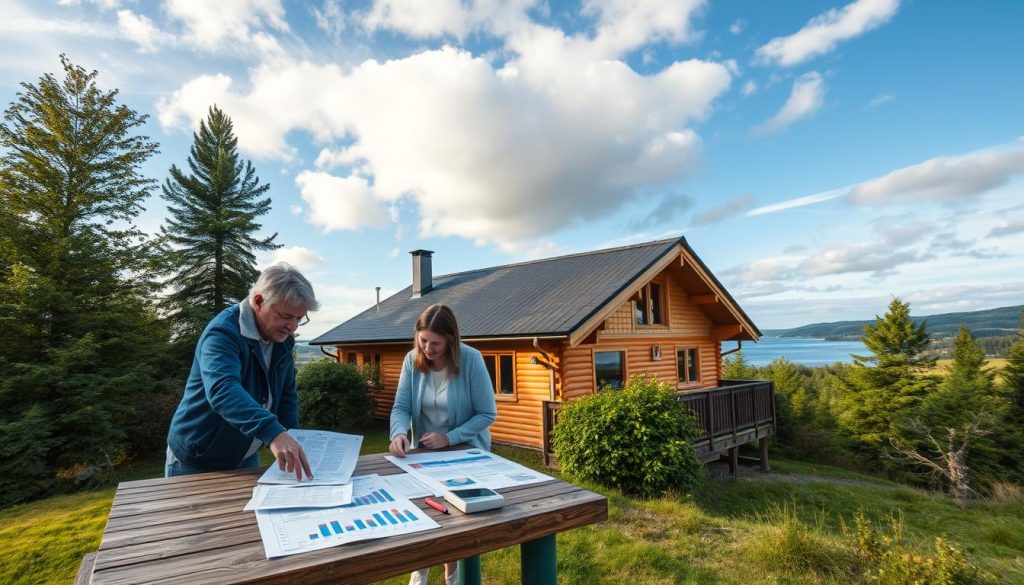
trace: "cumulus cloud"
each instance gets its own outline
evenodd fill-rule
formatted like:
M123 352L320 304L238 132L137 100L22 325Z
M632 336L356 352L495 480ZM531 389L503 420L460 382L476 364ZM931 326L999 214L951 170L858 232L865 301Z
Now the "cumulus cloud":
M364 178L356 177L337 177L324 172L303 171L295 179L302 198L309 205L308 221L326 232L356 229L363 226L382 227L387 224L388 214L373 193L373 189Z
M136 14L129 10L125 9L117 11L118 25L119 29L126 38L136 43L141 53L153 52L161 46L173 42L173 36L157 28L148 17Z
M212 51L220 48L229 41L242 45L256 41L264 43L268 42L269 36L257 37L255 33L268 27L280 31L288 31L289 28L284 18L285 12L280 0L219 0L215 2L196 2L192 0L165 0L164 9L168 16L181 22L185 28L185 40L205 50Z
M701 226L715 224L729 218L740 214L750 209L753 205L755 200L751 195L745 195L725 202L694 216L693 223L696 226Z
M271 265L284 262L294 266L305 272L324 264L326 260L315 252L306 248L297 246L275 249L271 258L267 265Z
M158 105L160 121L166 127L197 124L212 101L232 116L241 149L257 157L292 160L296 154L285 138L290 131L305 130L330 147L321 152L315 165L322 170L345 167L334 179L350 174L343 190L360 203L361 215L333 207L330 214L312 210L308 217L323 229L351 229L384 223L380 205L410 200L419 211L421 236L455 236L507 246L614 213L646 189L673 184L691 172L702 142L688 124L707 116L715 99L726 91L732 79L727 65L697 60L676 62L651 75L641 76L621 61L605 59L592 42L567 37L559 31L535 26L509 42L514 55L497 69L489 61L451 46L385 62L367 61L344 73L337 66L290 61L267 62L252 71L246 91L237 91L231 77L210 74L191 80ZM312 208L338 198L315 195L343 188L324 173L303 173L304 195Z
M731 24L729 28L729 32L734 35L737 35L742 33L746 26L746 21L741 19L737 19Z
M832 9L812 19L801 29L792 35L774 38L756 51L756 59L763 63L774 63L787 67L802 63L816 56L832 52L840 42L857 37L888 22L898 10L900 0L857 0L840 9Z
M312 7L310 9L318 28L322 30L333 39L338 40L346 29L346 19L343 7L340 0L325 0L322 8Z
M816 72L808 72L795 80L789 97L781 109L771 118L752 130L756 135L766 135L776 132L802 118L812 115L822 106L825 88L822 76Z
M860 183L851 189L847 197L850 202L860 204L904 203L918 201L958 199L975 196L1006 184L1014 177L1024 173L1024 142L1019 141L1009 148L979 151L964 156L938 157L918 164L893 171L883 176Z

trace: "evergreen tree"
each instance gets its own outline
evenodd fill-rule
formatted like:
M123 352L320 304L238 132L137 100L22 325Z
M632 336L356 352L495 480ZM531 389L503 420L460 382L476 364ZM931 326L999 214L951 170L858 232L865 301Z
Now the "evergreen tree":
M723 379L740 380L752 380L756 378L757 372L757 368L748 363L742 351L738 351L730 357L726 357L723 361L723 371L722 375Z
M98 73L73 65L62 54L63 80L46 73L36 84L24 83L0 125L0 314L4 330L0 342L0 505L32 497L52 485L56 471L113 457L127 448L124 427L132 416L127 397L152 388L154 371L149 362L160 354L161 328L147 302L154 290L147 275L151 259L144 235L132 224L154 184L138 171L143 162L157 151L157 145L134 132L147 118L116 102L117 91L103 91L95 84Z
M1017 481L1024 481L1024 430L1024 312L1021 313L1021 328L1018 332L1016 340L1010 348L1007 357L1007 363L1002 372L1002 395L1006 398L1007 406L1000 438L1003 448L1003 467L1008 471L1008 478Z
M171 246L168 272L173 290L164 303L183 345L190 351L196 337L211 318L227 306L243 299L258 275L255 265L255 251L272 250L281 247L274 242L276 234L260 239L253 236L262 226L254 220L270 211L271 199L265 196L270 184L261 184L251 163L240 159L230 117L213 105L205 121L201 122L187 161L190 173L186 173L176 166L170 168L170 176L163 186L163 196L167 200L170 217L162 232Z
M875 461L890 438L897 435L900 421L914 410L922 398L936 384L936 379L927 373L927 369L934 365L934 359L924 353L930 338L924 322L916 326L910 316L910 305L897 298L893 298L884 317L877 316L874 325L865 325L862 340L872 354L867 356L854 355L854 365L848 369L844 379L845 393L841 400L841 422L859 444L862 455Z
M989 479L1002 477L1001 462L1002 451L999 445L1006 438L996 431L1004 417L1008 405L1004 397L995 393L994 370L985 367L985 354L966 326L962 325L954 340L952 352L953 360L947 369L946 377L935 391L925 397L914 419L919 427L936 436L944 436L952 429L961 432L976 425L988 434L975 437L964 454L972 478L983 477ZM917 448L925 455L933 446L928 443L918 443Z

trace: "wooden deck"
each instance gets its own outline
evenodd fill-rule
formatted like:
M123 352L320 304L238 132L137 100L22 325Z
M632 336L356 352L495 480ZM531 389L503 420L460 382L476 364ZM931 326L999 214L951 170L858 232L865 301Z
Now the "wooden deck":
M695 416L702 433L693 440L698 456L704 462L717 461L724 453L729 453L735 466L736 449L740 446L758 440L762 454L762 468L767 465L765 440L776 432L776 416L773 384L769 381L743 381L723 380L719 387L678 393L679 398ZM550 443L550 432L553 427L562 403L549 401L544 403L543 431L544 443L544 464L550 466L557 464Z

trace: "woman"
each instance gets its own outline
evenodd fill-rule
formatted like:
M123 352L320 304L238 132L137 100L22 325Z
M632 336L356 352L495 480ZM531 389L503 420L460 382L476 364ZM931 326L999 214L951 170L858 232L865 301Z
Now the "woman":
M480 352L460 342L457 322L451 309L444 305L434 304L422 312L417 320L414 335L415 348L408 353L402 367L390 420L390 453L403 458L412 445L417 445L422 448L439 449L450 445L467 444L486 450L490 449L489 427L496 419L496 406L493 386ZM426 585L429 568L412 573L409 585ZM446 584L451 585L457 582L456 562L445 564Z

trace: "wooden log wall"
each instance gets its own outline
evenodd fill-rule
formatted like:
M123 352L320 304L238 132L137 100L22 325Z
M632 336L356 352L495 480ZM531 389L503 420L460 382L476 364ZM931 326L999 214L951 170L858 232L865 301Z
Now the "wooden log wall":
M514 353L516 382L514 396L498 395L497 400L498 418L491 428L492 441L539 448L543 444L542 429L542 402L551 399L552 393L551 389L552 377L558 382L558 375L552 376L543 365L532 363L535 357L540 363L550 359L556 370L560 367L560 358L557 346L545 347L548 358L536 351L531 342L526 341L515 343L511 342L497 343L493 342L469 344L482 352ZM357 363L362 363L364 353L381 353L382 388L375 394L374 417L380 420L389 420L401 370L408 347L404 346L346 346L341 348L343 357L349 352L357 352Z

